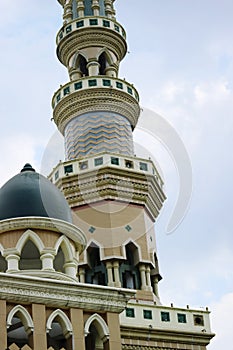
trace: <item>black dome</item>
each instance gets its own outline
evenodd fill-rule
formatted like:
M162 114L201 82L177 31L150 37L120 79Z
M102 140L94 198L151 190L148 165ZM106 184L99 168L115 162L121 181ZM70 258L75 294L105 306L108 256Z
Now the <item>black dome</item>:
M35 172L35 171L30 164L26 164L20 173L9 180L0 190L0 220L19 217L37 216L38 217L48 217L63 220L72 223L71 211L63 194L45 177Z

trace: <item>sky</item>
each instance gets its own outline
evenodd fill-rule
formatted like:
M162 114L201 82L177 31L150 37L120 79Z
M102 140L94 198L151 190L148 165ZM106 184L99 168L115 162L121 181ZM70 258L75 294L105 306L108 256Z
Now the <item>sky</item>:
M155 159L164 178L167 198L160 216L155 225L160 268L163 279L160 284L160 296L163 303L184 307L210 307L212 331L217 334L207 350L217 350L227 348L233 343L232 323L233 305L233 272L232 191L233 107L233 19L233 0L148 0L142 4L139 0L116 0L117 18L127 31L128 53L122 63L119 76L134 84L140 94L140 102L143 109L160 115L177 134L189 156L192 172L192 195L187 212L179 226L171 233L167 234L167 227L179 193L179 179L176 162L172 158L173 149L168 150L155 135L150 138L148 132L139 129L135 131L135 141ZM60 85L68 81L66 70L57 60L55 52L55 36L62 24L62 12L57 0L21 0L19 5L17 1L0 0L0 94L1 98L0 111L1 120L0 137L0 186L19 171L26 162L31 162L38 172L44 169L44 157L49 143L56 133L56 128L52 121L51 97Z

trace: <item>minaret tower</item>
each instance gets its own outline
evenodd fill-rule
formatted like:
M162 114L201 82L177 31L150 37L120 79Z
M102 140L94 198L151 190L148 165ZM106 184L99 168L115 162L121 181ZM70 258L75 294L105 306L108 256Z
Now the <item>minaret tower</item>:
M57 35L57 55L62 64L67 68L69 75L69 82L58 89L55 93L52 101L54 121L65 139L66 162L60 162L50 175L50 180L62 190L72 209L75 223L84 231L88 241L87 248L80 258L79 269L79 278L80 282L136 289L138 298L154 300L159 301L157 284L160 279L153 226L165 199L163 191L163 182L152 160L137 158L134 154L132 133L137 123L140 114L139 97L138 92L132 84L118 77L119 66L127 52L126 34L124 28L115 20L114 0L58 0L64 9L63 24Z

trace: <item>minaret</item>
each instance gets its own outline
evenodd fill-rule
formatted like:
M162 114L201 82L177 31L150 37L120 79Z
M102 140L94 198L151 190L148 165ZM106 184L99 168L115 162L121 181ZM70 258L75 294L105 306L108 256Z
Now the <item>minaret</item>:
M137 158L134 154L132 133L137 123L140 114L139 97L138 92L132 84L118 77L119 66L127 52L126 34L124 28L115 20L114 0L58 0L64 10L63 19L64 23L57 36L57 55L62 64L66 66L69 74L69 82L55 92L52 101L54 121L65 139L66 162L58 164L49 177L64 193L74 214L74 221L84 232L88 241L87 248L80 258L79 269L79 278L80 282L136 289L138 298L154 300L159 301L157 284L161 277L159 272L154 230L154 223L165 199L163 191L163 182L152 160Z

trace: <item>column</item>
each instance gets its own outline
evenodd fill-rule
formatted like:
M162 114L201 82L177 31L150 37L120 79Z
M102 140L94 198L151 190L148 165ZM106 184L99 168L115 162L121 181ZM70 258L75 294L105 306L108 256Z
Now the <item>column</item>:
M89 61L87 64L87 67L89 76L95 76L99 75L99 69L100 65L98 61L92 60L93 61Z
M116 67L112 66L108 66L107 68L106 66L105 73L106 75L112 77L117 77L117 71Z
M78 17L84 17L84 11L85 7L84 4L84 0L77 0L77 11Z
M70 276L74 278L77 278L77 263L75 261L71 261L64 264L65 273Z
M104 1L105 5L105 12L107 17L112 18L112 0L106 0Z
M33 349L36 350L46 350L47 348L46 326L46 312L45 305L37 304L32 304L32 315L34 326L33 342L34 346Z
M95 16L99 16L100 11L99 0L94 0L92 1L92 5L93 15Z
M7 347L7 335L6 318L7 318L6 311L6 301L4 300L0 300L0 335L1 345L2 349L6 349Z
M83 310L74 308L71 308L70 310L71 324L72 322L73 332L73 336L72 340L73 342L72 347L73 345L72 350L85 350L85 344L84 329Z
M150 266L147 266L146 269L146 279L147 289L151 291L152 291L151 282L150 270Z
M81 267L79 269L79 279L80 283L85 283L85 268Z
M108 280L108 286L114 286L113 278L112 267L112 262L107 262L106 265Z
M154 278L153 287L154 293L159 299L158 285L158 277L156 277Z
M42 270L47 270L54 271L53 262L55 256L55 252L47 251L42 251L40 259L41 259L42 263Z
M5 272L10 273L11 273L19 271L19 261L20 259L19 255L15 254L10 254L5 257L8 265L7 271Z
M64 12L63 16L64 24L69 22L73 20L72 2L72 0L69 0L68 4L67 2L66 5L64 7Z
M141 264L139 268L141 279L141 290L145 290L147 289L146 286L146 272L145 274L146 269L144 264Z
M72 67L69 71L70 80L72 81L80 79L82 77L82 73L79 69L73 68Z
M119 270L119 261L114 261L113 263L114 275L115 287L121 287L120 277Z
M109 350L121 350L121 341L120 330L119 315L116 313L112 313L108 312L107 315L107 324L109 328Z

